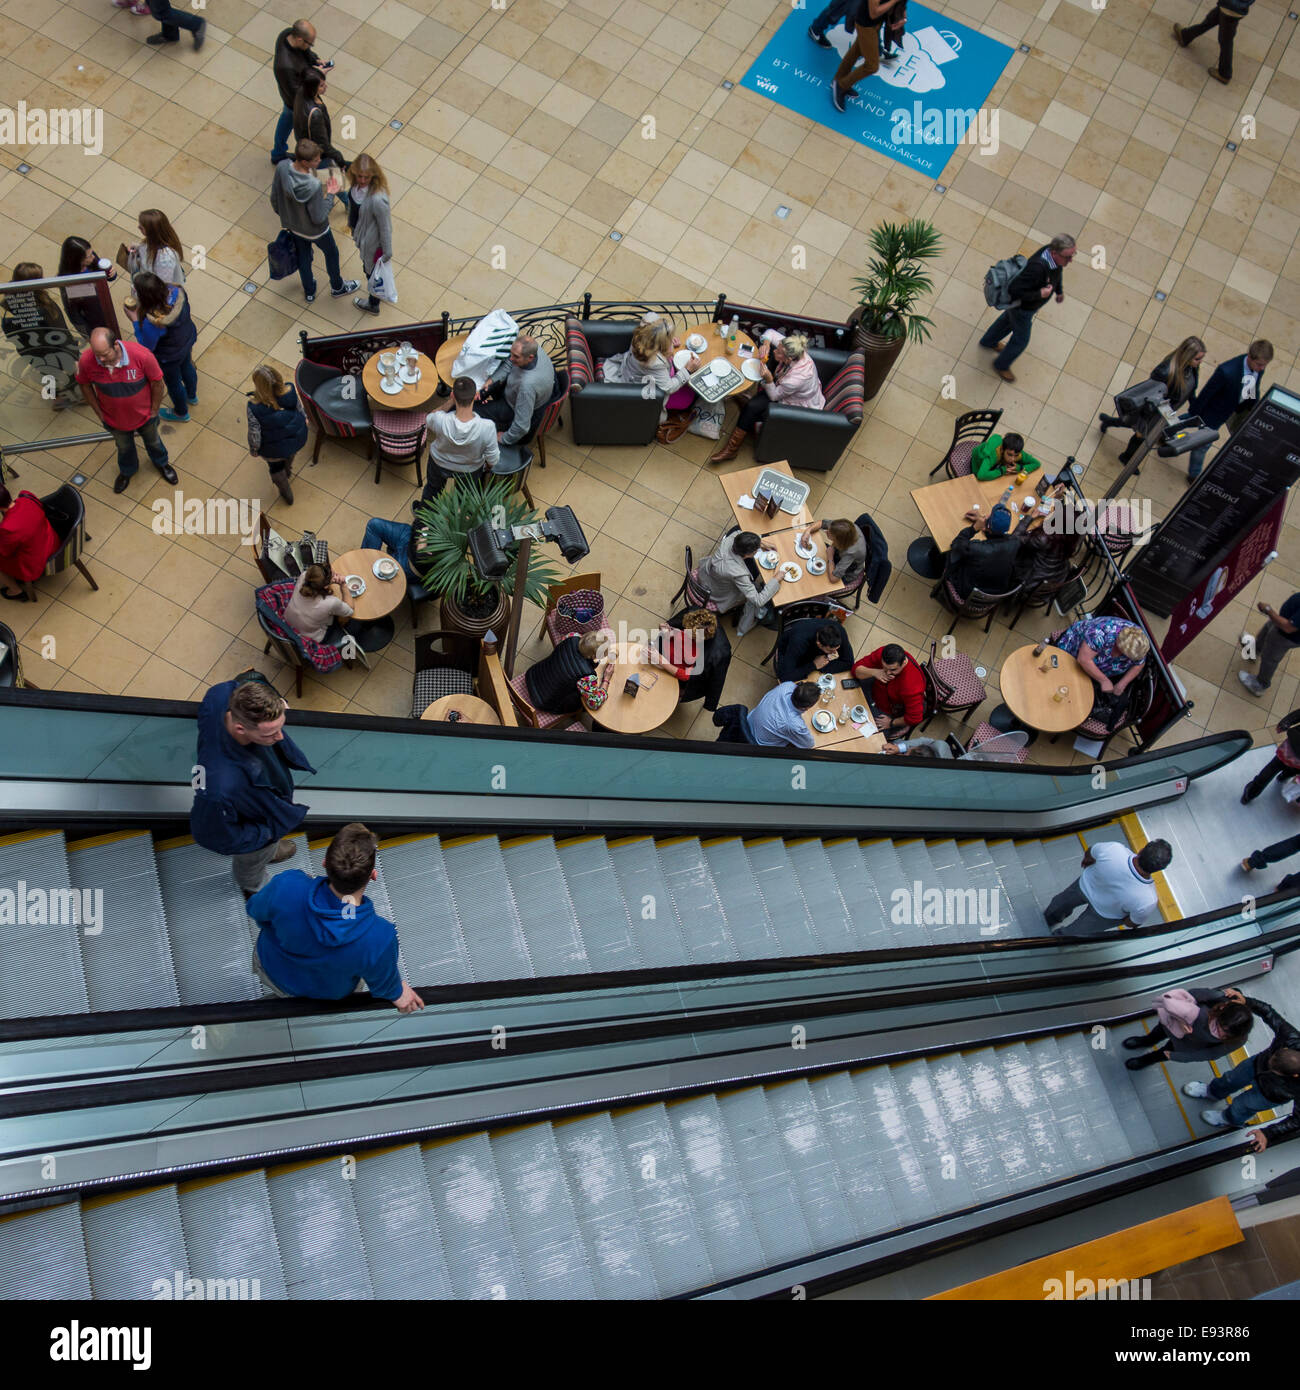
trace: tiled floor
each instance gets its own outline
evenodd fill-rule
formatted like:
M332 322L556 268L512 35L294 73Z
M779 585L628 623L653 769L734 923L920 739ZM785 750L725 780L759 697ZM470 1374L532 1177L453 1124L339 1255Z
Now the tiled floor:
M318 51L337 60L328 98L339 145L376 155L392 180L399 308L384 308L386 323L577 298L710 298L720 290L742 302L842 318L863 259L863 233L882 219L931 218L944 234L930 342L907 350L837 469L811 478L817 515L874 513L889 540L896 573L882 602L848 622L856 650L892 637L920 655L948 624L903 561L920 523L909 494L942 456L957 412L993 404L1047 463L1077 455L1093 494L1112 481L1122 437L1098 438L1095 412L1191 331L1206 338L1211 366L1263 334L1278 348L1269 381L1300 386L1300 254L1295 247L1300 195L1300 50L1282 0L1257 0L1238 33L1236 77L1227 89L1207 78L1212 38L1179 52L1168 25L1194 18L1189 1L957 0L946 11L1029 54L1015 52L990 101L1000 109L1000 150L990 158L961 147L935 193L932 181L721 80L738 80L789 8L772 0L593 0L589 3L346 0L305 11L319 29ZM270 135L279 109L269 59L276 32L300 14L296 1L213 0L206 48L145 46L156 24L98 0L71 0L44 17L26 0L0 2L0 88L9 104L59 108L99 102L106 113L102 156L64 147L0 148L0 265L35 259L52 271L63 236L80 233L110 257L142 208L160 206L205 261L187 281L200 328L196 422L164 429L184 493L260 497L280 529L319 531L337 550L358 543L367 516L402 516L414 491L408 476L387 471L378 487L359 453L330 441L286 508L245 446L244 393L250 368L265 359L293 367L298 329L323 334L362 326L348 299L303 305L296 281L265 284L264 246L278 228L268 204ZM171 492L146 469L124 498L113 496L111 445L21 457L19 485L41 493L83 468L96 594L76 574L42 584L39 605L4 605L37 686L186 698L253 662L278 675L251 615L252 557L234 538L154 535L150 502ZM685 544L710 546L727 518L706 441L689 436L673 447L579 449L560 431L531 481L539 503L572 503L587 530L613 619L651 626L667 614ZM1297 529L1287 526L1279 559L1177 663L1196 706L1181 735L1246 726L1260 737L1295 701L1300 665L1255 701L1236 683L1237 636L1258 597L1277 603L1300 585ZM1066 276L1067 302L1044 309L1012 387L997 380L976 341L989 317L979 286L990 261L1038 245L1058 229L1076 235L1082 252ZM373 671L307 681L305 705L399 715L409 711L412 645L406 623ZM1016 632L962 623L957 640L995 679L1003 655L1043 627L1027 618ZM739 644L725 698L753 703L771 683L758 664L771 638L760 630ZM68 421L9 401L0 407L0 439L69 434ZM1134 488L1162 513L1181 491L1178 470L1153 459ZM666 732L714 737L696 703L675 714ZM1036 759L1071 759L1070 743L1038 741ZM345 273L356 274L350 242L341 235Z
M1159 1272L1151 1278L1151 1296L1157 1300L1238 1300L1250 1298L1300 1280L1300 1218L1293 1215L1243 1228L1243 1242Z

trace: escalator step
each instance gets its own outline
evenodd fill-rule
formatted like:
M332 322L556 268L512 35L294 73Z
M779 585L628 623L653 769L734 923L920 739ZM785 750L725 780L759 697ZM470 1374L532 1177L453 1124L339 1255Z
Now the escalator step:
M928 1068L945 1115L971 1203L984 1203L1006 1194L1009 1186L1006 1168L997 1151L989 1116L981 1108L965 1058L956 1052L929 1059Z
M56 1206L0 1217L0 1300L89 1300L92 1295L79 1202L72 1201Z
M1072 1153L1059 1129L1051 1106L1041 1086L1026 1043L1019 1042L995 1049L995 1055L1002 1070L1003 1080L1036 1158L1042 1179L1047 1182L1062 1177L1077 1170Z
M966 890L990 886L987 882L978 879L966 868L955 840L943 840L926 845L934 874L933 885L943 891L945 908L942 921L927 928L933 943L942 944L982 939L978 911L979 897L971 898Z
M483 836L443 845L443 857L475 980L479 982L532 978L535 973L505 870L500 843L495 837Z
M945 1212L962 1209L988 1196L974 1197L964 1160L979 1135L971 1109L947 1108L954 1098L940 1087L938 1074L942 1063L952 1067L952 1055L935 1059L930 1063L920 1057L894 1064L889 1068L902 1108L903 1122L907 1128L912 1148L921 1164L929 1189Z
M840 1189L839 1174L807 1081L801 1079L767 1086L764 1090L783 1149L786 1165L794 1181L814 1249L824 1249L848 1241L854 1223Z
M692 837L684 839L659 841L657 850L667 886L673 901L689 960L693 963L710 963L739 960L739 954L731 934L727 916L699 839Z
M417 1145L411 1144L391 1150L367 1153L358 1159L351 1185L374 1296L383 1300L443 1300L452 1298L452 1289L421 1152Z
M849 952L862 949L858 941L849 909L843 898L821 841L814 838L787 843L787 851L791 864L799 883L802 895L812 914L817 935L823 950L830 952Z
M518 907L533 966L539 977L585 973L591 969L579 923L552 837L546 836L513 842L503 847L503 859L515 902Z
M669 1103L666 1108L691 1195L715 1279L723 1280L762 1268L765 1263L762 1246L749 1212L729 1134L714 1095L705 1095Z
M1054 1037L1032 1040L1026 1044L1030 1064L1034 1071L1037 1083L1050 1106L1075 1172L1091 1171L1104 1165L1108 1161L1090 1122L1084 1097L1079 1094L1071 1083L1070 1071Z
M1142 1073L1131 1073L1124 1065L1125 1054L1119 1046L1120 1032L1116 1029L1109 1029L1103 1035L1108 1046L1102 1048L1088 1048L1089 1056L1109 1097L1134 1154L1149 1153L1163 1146L1158 1139L1133 1082ZM1171 1099L1164 1078L1154 1071L1146 1074L1145 1081L1152 1094L1165 1104L1161 1107L1171 1135L1168 1142L1178 1142L1191 1137L1176 1105L1167 1103Z
M587 1251L579 1230L557 1144L550 1123L540 1123L495 1133L490 1137L495 1165L500 1178L505 1205L529 1298L537 1300L594 1300L597 1292L589 1270Z
M976 902L979 908L978 921L972 923L967 911L968 922L953 939L966 940L996 940L1018 936L1014 921L1013 910L985 844L980 841L957 846L966 886L976 890Z
M1006 1181L1004 1192L1019 1192L1040 1185L1043 1180L1042 1170L1026 1129L1023 1116L1006 1084L1000 1055L989 1047L964 1055L961 1059L967 1073L976 1102L986 1119L986 1126L993 1148L1005 1171Z
M860 850L867 875L871 880L881 904L882 918L888 937L881 945L890 948L923 946L927 939L923 925L912 922L910 911L901 921L895 920L898 895L905 895L908 902L912 900L913 892L912 874L905 875L893 841L880 841L860 843Z
M647 967L669 967L687 963L689 958L663 868L653 840L646 835L610 844L609 852L615 876L638 942L639 955Z
M879 1066L851 1073L878 1168L883 1175L894 1207L903 1226L931 1218L936 1208L936 1198L930 1191L920 1159L913 1148L904 1118L904 1111L888 1067Z
M769 918L780 942L782 956L799 956L817 954L823 949L806 902L792 869L784 843L776 838L746 842L745 849L751 865L753 878L764 900Z
M597 972L636 969L643 965L629 913L614 872L606 841L598 836L562 842L558 847L558 856L582 932L590 968Z
M703 847L739 958L743 960L773 958L782 954L781 943L769 917L766 904L753 878L753 872L743 843L738 837L706 843Z
M942 889L942 883L926 844L921 840L913 840L895 845L895 851L900 867L901 885L910 896L914 896L918 886L922 896L927 890ZM933 944L942 940L942 929L935 925L922 922L905 929L915 934L917 944Z
M700 1230L700 1221L687 1185L684 1165L677 1148L663 1104L642 1106L613 1113L613 1126L619 1140L642 1231L659 1287L667 1296L712 1283L715 1277Z
M353 1181L347 1177L346 1156L322 1161L314 1161L271 1170L267 1176L269 1198L289 1299L294 1300L369 1300L375 1297L353 1194Z
M154 1284L161 1279L172 1285L177 1273L183 1281L190 1276L176 1188L171 1185L143 1191L90 1199L82 1204L82 1218L92 1295L97 1300L151 1300L157 1291Z
M827 861L851 917L856 950L884 949L892 944L888 926L889 913L883 908L874 883L868 872L858 843L853 840L829 841L825 846Z
M1083 1034L1063 1034L1055 1039L1071 1087L1084 1107L1084 1111L1102 1155L1103 1164L1109 1164L1132 1156L1134 1148L1092 1061L1088 1041Z
M17 1018L45 1014L79 1014L88 1011L87 986L82 957L82 934L78 926L16 922L0 925L0 1017ZM0 843L0 883L11 885L15 896L15 917L30 916L26 899L20 911L16 897L27 885L52 892L71 888L63 833L19 835Z
M1014 924L1013 928L1015 935L1033 937L1047 934L1042 912L1030 886L1014 842L1008 840L991 843L989 847L996 872L1001 885L1003 898L1009 905Z
M180 1216L191 1276L204 1282L219 1281L248 1297L242 1288L252 1289L256 1280L256 1297L280 1301L288 1297L264 1171L256 1171L185 1183L178 1188Z
M554 1123L553 1128L580 1230L589 1253L590 1267L597 1297L603 1300L659 1299L660 1295L647 1246L643 1239L629 1179L611 1117L607 1112Z
M488 1135L481 1133L423 1145L423 1156L439 1230L442 1235L454 1298L488 1300L496 1299L517 1300L528 1296Z
M1041 842L1033 839L1014 842L1015 854L1037 908L1037 915L1040 925L1048 903L1070 880L1058 881L1053 865L1049 862ZM1048 930L1043 923L1043 935Z
M151 836L145 833L130 833L72 845L67 851L72 888L92 892L101 889L104 918L95 933L83 932L82 953L85 966L90 1009L96 1012L177 1006L180 1002Z
M871 1156L871 1142L853 1084L847 1073L842 1072L812 1080L810 1089L821 1119L827 1140L838 1167L841 1188L858 1236L865 1237L894 1228L900 1224L883 1178Z
M468 948L460 924L438 837L428 836L381 846L378 853L408 972L406 979L415 986L471 983L474 978Z

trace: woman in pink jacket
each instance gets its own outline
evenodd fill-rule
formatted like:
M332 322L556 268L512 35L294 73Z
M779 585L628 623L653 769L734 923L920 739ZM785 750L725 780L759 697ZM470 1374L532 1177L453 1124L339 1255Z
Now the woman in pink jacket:
M795 334L775 341L773 355L774 366L770 368L764 363L761 389L742 405L734 430L724 446L709 459L710 463L721 463L735 458L747 434L756 433L765 419L773 403L822 410L825 403L815 362L807 352L807 339L803 335Z

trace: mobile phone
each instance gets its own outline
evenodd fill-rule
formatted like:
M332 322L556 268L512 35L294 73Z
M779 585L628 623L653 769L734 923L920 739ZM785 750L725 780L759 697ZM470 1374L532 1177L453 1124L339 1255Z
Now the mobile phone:
M750 358L754 356L754 351L753 347L747 344L739 344L739 356L742 358Z
M332 69L335 65L334 60L326 60L322 66L326 69Z
M842 679L841 684L841 689L861 689L861 683L858 679L850 677Z
M1054 652L1051 656L1051 664L1054 669L1058 667L1059 663L1058 657Z

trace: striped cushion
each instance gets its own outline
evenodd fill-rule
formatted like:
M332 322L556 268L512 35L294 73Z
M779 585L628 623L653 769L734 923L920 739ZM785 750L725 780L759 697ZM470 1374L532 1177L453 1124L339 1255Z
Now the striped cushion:
M972 473L971 458L975 444L974 440L962 440L953 446L948 458L948 468L952 476L967 476Z
M586 336L578 319L570 317L565 322L566 350L569 372L569 391L577 394L588 384L599 379Z
M824 388L825 410L842 414L854 424L861 422L863 412L864 390L864 356L860 353L854 353L840 370Z
M418 441L422 443L424 434L427 429L427 413L421 410L389 410L371 407L372 428L381 442L390 447L410 448Z
M987 722L981 722L968 745L968 752L975 750L979 745L1001 737L1001 731ZM1027 748L1023 747L1015 750L1015 761L1020 764L1027 760L1028 753Z
M942 706L963 707L987 699L987 691L977 675L971 658L965 654L959 654L952 657L938 659L930 663L930 669L940 687L939 695Z

